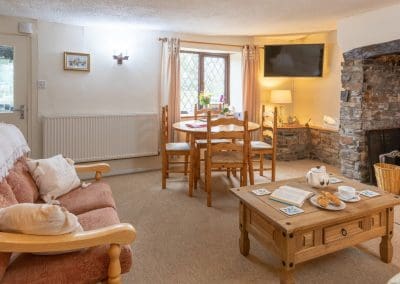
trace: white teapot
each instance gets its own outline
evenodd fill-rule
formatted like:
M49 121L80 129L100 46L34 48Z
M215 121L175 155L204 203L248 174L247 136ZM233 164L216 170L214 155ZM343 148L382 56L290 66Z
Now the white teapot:
M326 170L325 166L318 166L316 167L311 169L306 175L307 183L313 187L317 188L321 188L325 187L329 185L329 175L326 171Z

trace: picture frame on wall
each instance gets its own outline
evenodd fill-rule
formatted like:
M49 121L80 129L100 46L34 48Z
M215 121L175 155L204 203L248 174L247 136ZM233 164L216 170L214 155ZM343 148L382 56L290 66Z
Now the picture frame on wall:
M90 54L86 53L68 52L64 52L64 70L73 71L79 71L90 72Z

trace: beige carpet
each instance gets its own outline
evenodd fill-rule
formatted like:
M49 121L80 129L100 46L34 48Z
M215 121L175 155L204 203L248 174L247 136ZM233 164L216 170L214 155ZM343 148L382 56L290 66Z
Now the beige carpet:
M228 179L222 172L213 175L213 208L206 207L205 194L202 189L197 189L193 198L187 197L187 184L185 178L179 175L170 179L167 184L167 190L161 190L161 172L148 172L139 174L110 177L106 179L112 186L121 221L132 223L137 230L137 239L133 245L134 265L130 273L124 276L124 283L275 283L279 283L279 259L272 255L251 237L250 255L246 258L239 253L238 242L239 233L238 222L238 201L226 189L237 185L238 181L234 178ZM296 283L375 283L384 283L394 275L400 271L400 234L399 225L395 225L394 246L394 258L392 264L386 264L380 261L378 247L380 239L375 240L298 265L295 272ZM278 163L278 179L303 176L308 169L319 162L304 160L300 161ZM257 177L256 182L268 182L269 180L263 177ZM396 220L399 221L399 211L396 209ZM330 172L338 169L329 168Z

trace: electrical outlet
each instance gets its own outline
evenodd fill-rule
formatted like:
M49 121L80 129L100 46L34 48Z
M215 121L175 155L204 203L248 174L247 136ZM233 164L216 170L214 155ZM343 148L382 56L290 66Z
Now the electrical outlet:
M37 80L37 88L40 89L46 89L46 81L44 80Z

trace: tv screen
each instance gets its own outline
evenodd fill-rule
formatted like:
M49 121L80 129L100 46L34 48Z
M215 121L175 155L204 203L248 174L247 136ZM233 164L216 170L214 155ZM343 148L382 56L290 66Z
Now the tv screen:
M323 66L324 44L297 44L293 45L266 45L264 48L265 52L264 77L321 77L323 72Z

